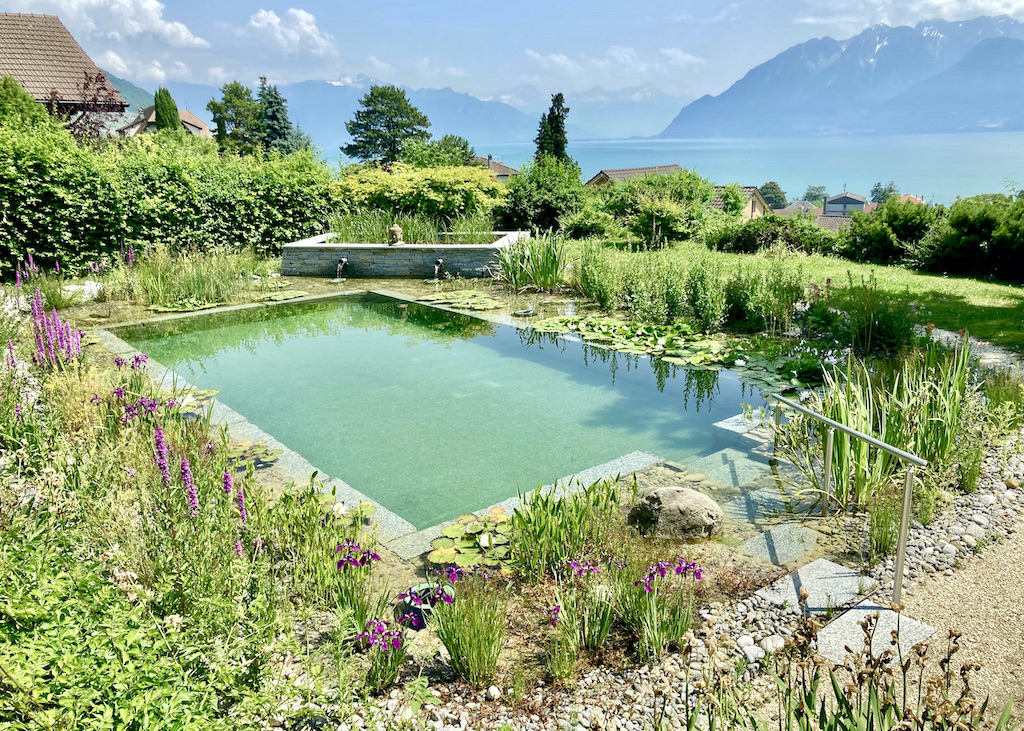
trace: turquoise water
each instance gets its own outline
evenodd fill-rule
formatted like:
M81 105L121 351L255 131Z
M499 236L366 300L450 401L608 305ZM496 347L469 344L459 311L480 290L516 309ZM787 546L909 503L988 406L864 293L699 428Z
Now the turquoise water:
M340 478L421 529L480 509L559 478L642 449L680 463L718 449L712 423L739 413L741 402L761 402L759 392L745 387L733 373L686 370L641 357L594 348L570 339L535 334L373 294L198 317L117 332L119 336L201 388L219 389L218 399L332 476Z
M826 185L830 193L840 193L844 188L867 196L874 182L894 180L903 192L922 196L930 202L947 204L958 198L984 193L1005 193L1007 178L1024 188L1024 132L870 137L706 139L661 140L653 139L570 141L569 154L580 164L585 181L604 168L622 168L674 163L692 169L718 183L737 182L744 185L761 185L768 180L777 180L791 199L802 195L809 185ZM535 153L533 143L506 143L478 146L478 153L500 156L507 165L518 167Z

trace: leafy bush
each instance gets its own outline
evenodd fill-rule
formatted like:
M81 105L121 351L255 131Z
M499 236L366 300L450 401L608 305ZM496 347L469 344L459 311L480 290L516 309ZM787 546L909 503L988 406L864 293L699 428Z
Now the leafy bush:
M708 205L714 193L713 184L692 171L684 170L673 174L640 176L606 186L601 192L604 209L610 213L647 247L659 247L670 241L685 240L695 237L701 229L708 212Z
M855 353L862 355L873 353L885 353L894 354L904 349L915 339L914 322L915 307L908 292L904 296L895 298L879 287L873 274L867 278L862 277L860 282L855 282L851 272L848 276L849 282L848 287L837 292L834 301L838 309L844 313L845 321L836 334L852 346Z
M504 188L487 169L471 166L455 166L424 168L416 168L400 163L394 163L387 169L372 165L351 166L343 171L340 179L330 184L331 193L336 204L348 211L376 209L396 214L416 215L438 220L446 229L459 218L489 215L502 200Z
M657 324L666 324L686 313L685 279L677 261L666 256L660 255L652 258L633 257L621 272L621 304L634 320Z
M597 200L593 198L587 198L579 209L562 216L559 223L562 232L569 238L580 239L595 237L608 238L617 238L625 233L624 229L612 214L602 208Z
M609 312L615 309L620 293L620 285L614 265L601 243L593 242L588 242L584 244L579 266L578 283L581 293L597 302L602 309Z
M704 332L711 332L717 329L725 322L727 311L726 289L723 280L721 266L709 257L702 255L692 262L686 276L685 289L685 298L697 327Z
M889 265L901 262L921 241L935 223L938 210L932 206L918 204L908 201L902 202L897 198L891 197L871 213L855 212L852 216L845 244L845 252L848 257L858 261Z
M558 229L560 219L572 214L582 207L587 192L580 178L579 167L574 163L561 161L551 156L543 155L523 165L516 176L511 177L507 183L507 195L496 213L501 229L529 229L535 232L554 231Z
M709 228L704 237L709 246L718 250L741 253L753 253L779 246L794 251L825 254L832 252L840 238L839 234L827 230L816 224L812 218L803 216L786 217L771 214L735 224Z

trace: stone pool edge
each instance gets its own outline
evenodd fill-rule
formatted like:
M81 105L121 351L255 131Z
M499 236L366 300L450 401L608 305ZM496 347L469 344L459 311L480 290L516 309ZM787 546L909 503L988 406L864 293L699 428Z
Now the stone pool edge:
M214 397L211 401L210 425L218 427L227 426L235 441L264 441L269 448L282 451L274 464L298 485L305 484L315 471L323 493L334 495L335 502L352 508L360 502L371 502L377 509L372 520L379 542L404 560L410 560L430 550L430 543L441 535L441 531L451 520L419 530L411 523L343 481L318 469L302 456ZM217 313L369 293L381 295L412 303L424 304L453 313L474 316L478 315L447 306L421 302L415 298L388 290L356 290L297 298L280 302L254 303L170 315L94 329L90 331L100 345L113 355L128 358L145 354L110 331L152 322L168 322ZM570 494L600 480L628 474L664 462L664 458L645 451L635 451L613 460L558 479L554 483L525 491L523 497L536 489L554 489L560 494ZM159 388L193 388L193 383L148 356L143 369ZM510 513L522 504L522 498L517 495L496 504L478 509L473 513L483 515L493 507L501 507ZM524 329L529 323L505 322L501 323Z

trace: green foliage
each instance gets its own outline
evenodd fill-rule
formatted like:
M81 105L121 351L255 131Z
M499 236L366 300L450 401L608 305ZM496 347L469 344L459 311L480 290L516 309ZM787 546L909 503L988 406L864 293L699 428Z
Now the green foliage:
M705 255L692 262L686 276L685 291L685 299L698 329L704 332L714 332L725 322L727 311L726 288L720 263Z
M915 203L910 201L902 202L893 196L871 213L853 212L844 248L847 256L855 260L888 265L901 262L909 252L917 248L936 222L937 208Z
M582 206L586 196L585 188L581 180L579 167L571 161L565 162L549 155L542 155L523 165L517 175L510 178L506 184L507 194L497 213L500 228L510 230L529 229L536 233L557 230L560 218L572 214Z
M600 203L596 198L587 197L581 207L561 217L559 221L559 229L568 237L574 239L596 238L595 237L616 239L625 236L625 230L612 214L602 208Z
M453 565L463 568L482 566L495 567L505 562L509 555L509 534L511 530L508 514L501 507L494 507L482 516L471 514L460 516L451 524L442 529L442 537L436 539L431 543L432 551L427 554L426 562L441 565Z
M744 208L745 202L742 188L736 183L730 183L720 189L717 195L722 200L722 211L729 216L734 216L740 214Z
M670 571L666 576L652 579L649 574L651 568L643 569L632 560L622 569L610 569L612 589L618 618L636 639L635 651L638 659L644 662L658 660L670 646L679 646L692 625L693 601L693 582L684 575L678 578Z
M4 74L0 81L0 125L20 127L30 129L38 125L49 126L54 123L43 106L22 88L19 82L12 75Z
M336 204L350 212L378 209L399 214L418 215L439 221L446 228L460 218L489 215L502 200L504 185L496 181L486 169L470 166L427 168L414 168L401 163L394 163L389 172L374 166L358 166L345 170L340 179L330 184L331 193Z
M817 186L809 185L804 192L802 200L808 201L822 207L827 195L827 190L826 186Z
M459 579L455 585L455 600L450 604L439 602L434 606L429 618L429 623L449 653L452 667L459 676L474 688L485 687L495 677L498 667L498 658L505 641L507 616L504 594L485 574L473 573Z
M833 299L834 305L846 315L844 322L835 334L851 345L855 353L862 355L877 353L895 354L906 348L915 339L914 324L915 307L908 292L897 298L880 288L874 274L869 277L862 277L859 283L855 281L851 272L848 276L848 287L838 291Z
M537 136L534 141L536 145L535 158L550 156L563 163L571 163L567 150L567 138L565 128L565 119L570 109L564 106L564 96L560 92L552 95L549 110L541 117Z
M159 87L155 93L154 100L155 105L156 127L157 130L178 130L182 127L178 109L176 104L169 91L164 87Z
M693 238L699 234L708 218L708 205L714 194L713 184L692 171L684 170L676 173L640 176L606 186L601 191L604 208L648 247L659 247L668 242Z
M364 161L374 160L389 163L400 160L405 143L413 139L428 140L429 136L427 129L430 125L428 118L409 102L404 90L392 85L374 85L360 101L361 108L355 112L355 117L344 125L353 141L340 149L345 155Z
M289 118L285 100L276 86L267 83L266 77L261 77L258 91L260 143L267 153L274 151L284 154L288 154L311 147L311 141L307 135L293 125Z
M797 216L785 217L769 214L764 216L752 219L711 231L704 237L710 247L724 251L743 253L754 253L778 246L791 250L811 254L829 254L836 246L840 236L817 225L811 217Z
M401 153L400 160L415 167L440 167L466 165L476 153L466 138L451 134L447 134L437 140L428 140L417 138L411 138L404 145Z
M877 488L867 504L869 519L869 560L873 563L893 553L897 544L902 505L902 493L891 482Z
M775 181L769 181L762 185L759 189L769 206L773 209L780 209L785 208L788 204L787 196L779 184Z
M540 290L555 290L562 284L565 267L565 250L564 243L558 234L546 234L527 238L521 238L499 251L500 277L516 290L523 290L529 288Z
M617 304L620 292L620 283L613 264L603 246L597 242L585 242L581 256L577 283L583 295L595 301L601 308L607 312L613 311Z
M882 204L893 198L899 198L900 194L900 190L894 181L890 180L886 185L880 181L876 182L870 190L870 198L873 203Z
M253 155L262 152L260 121L261 110L259 102L253 96L252 90L237 81L232 81L221 86L222 100L211 99L205 107L211 112L215 126L215 136L219 147L223 150L245 155Z

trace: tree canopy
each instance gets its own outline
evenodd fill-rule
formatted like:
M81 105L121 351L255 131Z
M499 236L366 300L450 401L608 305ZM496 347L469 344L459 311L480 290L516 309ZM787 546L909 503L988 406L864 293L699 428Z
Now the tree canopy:
M361 108L355 112L354 118L345 124L346 131L351 135L353 142L340 148L344 154L364 161L373 160L390 163L400 159L404 146L411 140L428 141L430 136L427 130L430 125L428 118L409 101L404 90L392 85L374 85L360 101Z
M821 205L827 196L827 190L826 186L820 185L817 186L809 185L803 195L803 200Z
M872 187L870 191L870 197L872 202L879 204L884 204L890 197L900 197L900 190L894 181L890 180L886 185L880 181L876 182Z
M436 140L409 139L403 147L400 160L416 167L431 167L458 166L466 164L475 154L475 150L465 138L450 133Z
M768 181L759 188L767 203L775 210L785 208L788 204L787 196L777 181Z
M0 125L9 124L16 121L29 126L42 123L49 118L45 108L26 92L18 81L12 75L4 75L0 81Z
M157 89L154 97L156 124L157 130L176 130L181 128L181 122L177 106L169 91L164 86Z
M556 92L552 97L551 105L548 111L542 115L535 140L537 157L549 155L565 163L570 161L567 151L567 139L565 127L565 119L570 109L564 106L564 95Z
M254 154L261 151L260 114L260 103L253 97L252 90L237 81L233 81L221 86L222 100L211 99L206 108L212 113L216 129L215 135L218 143L222 150L237 152L241 154Z

